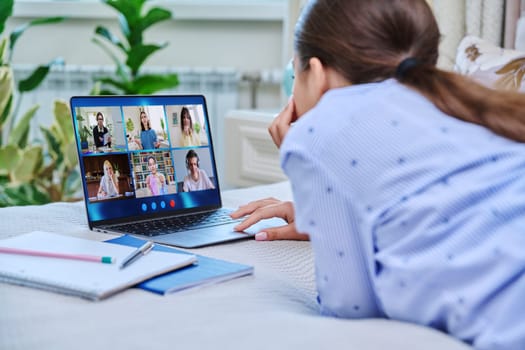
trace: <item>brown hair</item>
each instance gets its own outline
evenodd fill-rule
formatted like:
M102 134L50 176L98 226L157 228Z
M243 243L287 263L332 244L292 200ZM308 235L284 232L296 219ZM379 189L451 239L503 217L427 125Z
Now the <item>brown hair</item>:
M146 131L151 129L149 118L145 111L141 111L139 115L140 123L141 127L141 131ZM141 119L143 114L148 118L147 121L147 130L144 126Z
M316 57L326 66L331 67L353 84L357 84L382 81L394 77L401 83L423 94L442 111L447 114L468 122L482 125L503 136L521 142L525 142L525 95L519 93L493 90L480 85L468 78L455 73L441 70L436 67L440 36L439 29L431 9L425 0L312 0L306 5L298 21L295 32L295 49L302 69L308 69L309 58ZM407 58L415 58L418 63L407 68L402 75L395 74L399 64Z
M191 116L188 108L186 107L182 107L180 115L181 123L180 122L181 130L183 133L184 131L184 125L183 120L185 116L186 115L190 122L189 129L191 133L193 130L193 125Z

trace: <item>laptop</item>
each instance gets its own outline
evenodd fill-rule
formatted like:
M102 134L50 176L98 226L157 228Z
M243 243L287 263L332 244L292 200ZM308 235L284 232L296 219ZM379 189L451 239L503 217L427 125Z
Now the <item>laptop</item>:
M250 238L256 233L269 227L283 225L284 221L280 219L267 219L254 225L244 232L237 232L232 229L239 222L231 219L228 214L233 210L222 207L221 194L205 97L201 95L156 95L152 96L76 96L71 98L70 102L88 223L91 230L108 233L129 234L159 243L186 248L193 248ZM87 130L88 138L80 138L80 129L84 137ZM95 137L100 137L100 142L95 142Z

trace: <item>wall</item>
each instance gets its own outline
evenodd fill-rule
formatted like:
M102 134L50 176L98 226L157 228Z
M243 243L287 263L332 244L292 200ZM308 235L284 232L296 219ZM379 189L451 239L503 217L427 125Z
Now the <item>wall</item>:
M158 43L169 42L168 47L153 55L147 62L148 66L233 68L242 73L264 72L268 81L279 83L280 73L286 62L283 52L285 38L287 6L286 2L267 5L244 4L246 6L205 6L203 1L196 1L194 5L177 5L175 0L175 5L166 5L174 14L174 20L164 22L152 28L145 38L148 42ZM103 25L118 33L116 17L115 12L100 3L60 3L60 6L51 2L19 1L16 6L14 16L7 22L7 31L11 31L15 27L39 16L72 15L63 23L31 28L18 42L13 60L14 64L33 64L44 63L57 56L63 56L67 64L80 65L112 65L110 58L92 41L94 29L97 25ZM279 84L263 84L259 88L256 98L258 108L275 108L281 105L281 93ZM249 83L240 85L239 109L251 107L251 92Z

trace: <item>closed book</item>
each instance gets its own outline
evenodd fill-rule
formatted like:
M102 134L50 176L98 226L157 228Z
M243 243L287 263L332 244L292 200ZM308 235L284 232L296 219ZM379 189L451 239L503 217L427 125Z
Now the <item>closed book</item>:
M158 276L138 284L139 288L163 295L194 287L217 283L248 275L253 274L253 266L228 261L204 256L202 255L196 255L197 259L197 263L188 266L181 269ZM136 247L141 245L145 242L138 238L129 235L128 234L105 242ZM156 245L152 250L160 252L166 252L174 254L191 254L189 252L174 248L160 245Z

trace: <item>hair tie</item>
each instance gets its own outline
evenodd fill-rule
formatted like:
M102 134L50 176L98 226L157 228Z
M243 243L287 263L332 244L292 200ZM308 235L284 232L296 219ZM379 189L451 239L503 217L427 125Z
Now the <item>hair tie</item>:
M417 58L411 57L404 59L397 67L396 71L395 76L397 79L401 79L405 78L406 73L414 67L420 64L420 62Z

